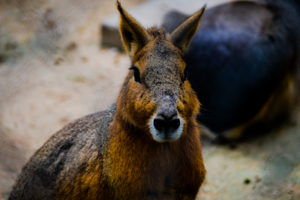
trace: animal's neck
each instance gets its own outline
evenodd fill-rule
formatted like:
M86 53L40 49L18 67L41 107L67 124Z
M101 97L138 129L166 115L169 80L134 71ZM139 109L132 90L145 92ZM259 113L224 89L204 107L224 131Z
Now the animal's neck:
M176 187L181 185L184 177L190 177L189 182L193 185L200 185L194 177L205 176L198 170L190 170L193 169L204 169L202 161L200 140L196 122L195 120L187 121L182 137L176 141L171 143L159 143L153 140L147 128L136 127L126 119L125 109L124 104L118 104L115 117L110 127L109 136L109 145L104 157L103 169L109 184L115 189L114 192L118 200L124 197L134 197L135 194L145 194L149 192L159 193L165 190L170 192L170 187ZM182 160L186 160L182 166ZM141 195L140 199L144 198Z
M180 178L183 173L189 173L190 169L201 164L202 162L200 141L198 132L195 127L190 124L182 138L177 141L170 143L159 143L154 141L147 133L143 132L138 128L126 123L123 119L116 116L111 126L110 133L111 137L104 164L104 170L112 186L119 189L115 191L116 195L121 197L126 193L127 196L137 193L145 193L144 189L151 191L160 191L162 187L169 178L171 180L170 184L175 186L180 184L182 180ZM193 178L198 176L188 175L193 183ZM196 174L200 172L194 170L191 174ZM195 154L200 156L195 160ZM182 160L185 160L185 164L182 166ZM136 186L141 186L143 187L136 188Z

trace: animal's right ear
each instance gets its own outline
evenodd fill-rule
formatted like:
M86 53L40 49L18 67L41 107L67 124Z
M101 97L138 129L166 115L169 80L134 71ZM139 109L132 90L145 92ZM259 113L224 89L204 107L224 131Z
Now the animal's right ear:
M150 37L146 29L141 25L131 16L123 9L119 1L117 1L117 8L120 14L120 23L119 27L122 41L124 48L131 58L135 55L136 52L146 45L149 40Z
M200 10L191 16L187 19L173 31L170 35L170 41L176 46L180 49L181 49L184 54L186 53L193 38L193 37L196 33L199 27L200 21L203 14L205 10L206 6L205 4Z

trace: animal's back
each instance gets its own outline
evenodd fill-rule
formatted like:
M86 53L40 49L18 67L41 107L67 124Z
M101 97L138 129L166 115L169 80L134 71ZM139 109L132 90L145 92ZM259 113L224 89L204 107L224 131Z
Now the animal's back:
M209 9L203 17L202 23L200 28L192 43L186 58L188 67L188 77L202 104L202 109L198 119L207 127L214 132L221 134L225 131L229 130L248 121L256 116L272 95L284 82L288 74L294 72L296 54L299 49L297 42L300 33L297 27L298 16L294 10L289 10L285 7L270 6L253 2L235 2L222 5ZM166 23L173 24L172 26L167 26L168 32L176 26L176 22L169 19ZM178 15L177 21L184 19L184 15Z
M108 139L107 133L111 122L115 113L114 105L110 110L104 111L89 115L73 122L62 129L54 135L34 154L30 160L24 167L16 184L10 196L10 200L20 199L24 200L73 199L97 199L99 194L103 194L99 186L103 180L99 177L102 166L102 154L107 145Z

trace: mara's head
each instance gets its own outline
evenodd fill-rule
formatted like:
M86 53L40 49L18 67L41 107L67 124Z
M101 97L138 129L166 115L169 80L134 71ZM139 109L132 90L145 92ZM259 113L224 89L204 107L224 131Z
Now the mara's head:
M147 131L152 138L158 142L168 142L175 141L183 135L189 123L193 122L199 110L199 102L186 77L186 65L184 59L184 55L187 51L190 43L199 26L200 20L205 8L204 7L193 15L180 25L171 34L167 34L164 30L155 28L146 29L142 26L122 8L119 2L117 2L117 7L120 13L120 32L124 48L129 55L132 63L131 67L119 96L117 105L119 110L122 114L122 118L134 126Z

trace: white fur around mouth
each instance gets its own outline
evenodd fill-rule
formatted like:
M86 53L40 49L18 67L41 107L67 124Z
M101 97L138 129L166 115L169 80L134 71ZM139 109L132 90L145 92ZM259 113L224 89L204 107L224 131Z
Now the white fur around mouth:
M178 114L178 118L180 122L180 123L179 127L176 130L176 131L171 134L168 134L168 138L164 133L158 131L154 126L154 120L156 116L155 114L149 121L149 126L150 132L151 134L153 139L158 142L162 143L166 142L170 142L175 141L181 137L183 131L184 123L183 119Z

